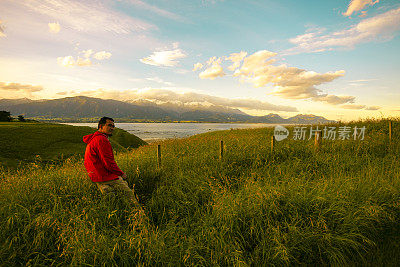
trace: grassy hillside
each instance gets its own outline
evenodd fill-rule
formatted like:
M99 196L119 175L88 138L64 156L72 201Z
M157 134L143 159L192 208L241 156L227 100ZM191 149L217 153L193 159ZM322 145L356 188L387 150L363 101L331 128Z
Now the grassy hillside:
M61 166L50 166L45 169L32 165L15 173L0 173L0 261L5 265L68 265L162 265L301 265L398 265L400 261L400 184L399 143L400 119L393 124L394 132L392 144L387 141L387 121L374 121L354 122L353 125L366 126L365 140L328 141L323 143L320 152L314 153L312 141L285 140L277 143L274 153L270 152L270 138L273 129L235 130L207 133L180 140L162 141L162 168L156 168L156 144L141 147L130 152L117 154L117 163L127 172L129 186L135 185L136 192L145 209L149 221L139 216L126 202L117 197L102 198L96 187L88 180L81 160L69 160ZM219 142L222 138L226 146L223 161L218 160Z
M31 162L39 160L44 162L53 161L59 161L67 158L73 155L83 155L86 145L82 140L83 136L94 132L95 129L88 127L82 127L58 124L42 123L27 123L13 122L11 123L0 123L0 156L1 165L11 166L15 167L21 162ZM127 147L134 148L146 143L141 139L121 129L115 129L114 135L110 140L113 146L116 151L126 151Z

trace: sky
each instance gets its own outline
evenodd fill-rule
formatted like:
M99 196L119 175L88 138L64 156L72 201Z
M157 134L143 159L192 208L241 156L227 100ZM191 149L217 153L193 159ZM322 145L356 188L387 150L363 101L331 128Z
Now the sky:
M158 103L169 102L186 105L217 105L241 110L246 113L259 116L275 113L285 118L301 114L312 114L343 121L400 116L400 2L396 0L339 0L335 1L295 0L232 1L226 0L163 0L155 1L133 0L92 0L88 1L56 0L0 0L0 98L54 99L78 95L127 101L143 99Z

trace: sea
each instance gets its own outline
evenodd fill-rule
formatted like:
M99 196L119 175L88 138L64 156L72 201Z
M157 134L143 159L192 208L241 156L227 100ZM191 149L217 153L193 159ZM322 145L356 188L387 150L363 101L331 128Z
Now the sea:
M183 138L198 134L214 131L237 129L259 128L268 127L274 127L279 124L255 123L115 123L116 127L128 131L128 132L137 136L143 140L149 143L167 139L178 138ZM89 126L97 129L97 123L63 123L65 124L77 126Z

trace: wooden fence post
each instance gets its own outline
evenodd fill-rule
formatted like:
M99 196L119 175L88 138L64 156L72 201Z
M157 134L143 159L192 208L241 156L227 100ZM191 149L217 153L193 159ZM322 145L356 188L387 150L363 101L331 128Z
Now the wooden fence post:
M220 155L220 160L224 159L223 158L224 149L223 144L223 140L221 140L220 143L220 153L219 157Z
M392 140L392 121L389 120L389 142L393 141Z
M274 150L275 140L274 135L272 135L271 138L271 152L272 154Z
M157 165L159 169L161 166L161 146L159 143L157 146Z
M315 140L314 145L315 151L319 151L321 146L322 138L321 131L317 131L316 133L315 131Z

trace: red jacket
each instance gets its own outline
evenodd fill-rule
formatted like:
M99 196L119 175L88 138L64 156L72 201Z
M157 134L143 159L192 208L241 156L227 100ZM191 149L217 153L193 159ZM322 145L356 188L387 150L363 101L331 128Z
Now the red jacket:
M85 153L84 162L85 167L90 177L93 182L101 182L108 181L116 179L124 174L115 162L112 148L110 142L105 134L96 131L95 133L88 135L84 136L83 140L87 145Z

